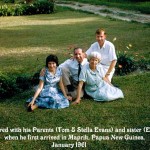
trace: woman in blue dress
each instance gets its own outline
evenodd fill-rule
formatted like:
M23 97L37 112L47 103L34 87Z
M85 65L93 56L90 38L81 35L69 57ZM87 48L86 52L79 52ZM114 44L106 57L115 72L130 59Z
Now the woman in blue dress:
M96 101L111 101L120 98L124 98L124 96L122 92L119 88L114 87L109 81L107 82L103 80L103 70L101 66L97 64L99 64L101 57L101 55L97 52L90 52L92 53L88 56L89 64L86 65L81 71L79 78L79 82L77 92L77 97L73 104L77 104L80 103L80 93L84 83L85 83L85 90L86 94L93 98Z
M45 74L44 76L40 76L39 79L40 79L38 87L33 97L27 100L28 106L28 111L32 111L37 108L39 107L44 108L50 108L57 109L69 107L69 100L73 99L71 97L66 95L66 94L62 80L62 74L61 70L58 66L58 59L56 55L50 54L46 59L46 67ZM60 86L60 90L59 88Z

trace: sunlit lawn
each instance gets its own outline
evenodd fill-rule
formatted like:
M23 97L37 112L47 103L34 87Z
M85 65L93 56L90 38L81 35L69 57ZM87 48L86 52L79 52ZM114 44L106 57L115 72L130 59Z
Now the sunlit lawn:
M16 17L1 17L0 20L0 73L9 75L32 74L45 65L45 59L48 54L53 53L57 54L61 63L70 56L71 51L69 47L79 46L86 50L95 40L95 30L100 27L106 28L108 35L108 40L112 41L116 37L117 39L114 43L116 47L117 51L129 51L126 53L133 54L138 53L138 58L145 56L148 60L150 55L149 46L150 46L149 39L150 31L148 25L126 22L84 13L64 10L62 10L50 15L40 15ZM0 120L1 128L7 127L12 128L18 127L22 129L24 127L29 129L33 127L44 128L50 128L61 127L65 128L80 127L87 128L85 127L95 128L93 127L106 128L138 128L142 129L141 133L94 133L98 136L107 136L112 134L121 135L129 134L130 135L143 135L146 140L104 140L100 141L96 140L88 140L86 149L92 150L107 149L148 149L149 145L149 133L144 133L143 128L149 126L150 122L149 109L149 92L150 86L149 82L150 78L150 73L145 73L119 77L114 77L114 83L120 86L124 93L125 97L124 99L108 103L99 103L89 99L83 99L80 105L74 106L70 106L69 108L60 110L46 110L38 109L32 113L27 113L23 103L34 93L32 90L21 93L9 99L0 102ZM68 134L85 135L91 136L93 133L82 133L78 132L72 133L29 133L4 133L0 132L1 150L10 149L18 150L22 149L24 150L37 149L45 150L50 149L53 140L36 140L38 141L30 140L9 140L4 140L4 136L9 135L22 135L27 136L28 134L37 135L53 135L62 134L67 136ZM125 47L132 43L132 48L127 48ZM68 140L67 143L75 143L75 141ZM66 141L54 141L60 143L64 143Z
M49 53L54 52L58 54L58 56L62 56L62 52L64 57L59 57L60 61L61 62L67 58L68 58L68 54L73 52L67 49L71 46L79 46L86 50L95 40L95 30L100 27L107 29L107 36L108 40L112 41L116 37L117 39L114 43L116 47L117 51L126 51L129 53L135 54L139 53L138 57L146 56L144 57L149 58L150 53L149 44L149 37L150 33L149 26L135 23L130 23L121 21L117 21L112 19L107 18L103 18L95 15L89 14L70 11L59 11L61 12L49 15L39 15L20 17L1 17L0 20L1 21L0 28L0 57L0 72L17 73L25 73L23 72L33 73L33 67L35 71L39 65L39 67L44 65L45 61L44 60ZM132 43L132 48L128 49L129 48L125 47Z
M150 14L150 2L146 1L139 0L137 1L130 0L126 1L122 0L97 0L91 1L93 0L59 0L59 2L63 1L64 4L64 2L69 3L78 2L83 3L95 5L102 5L106 6L105 5L109 7L119 8L127 10L132 10L133 12L133 10L142 12L143 13Z

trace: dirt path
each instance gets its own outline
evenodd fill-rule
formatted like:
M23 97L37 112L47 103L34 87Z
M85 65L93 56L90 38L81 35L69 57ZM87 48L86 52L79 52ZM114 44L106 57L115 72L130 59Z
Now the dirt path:
M105 17L107 16L113 18L115 18L121 20L130 21L134 21L142 23L150 23L150 15L144 14L139 13L141 12L131 11L123 10L115 8L110 8L106 6L100 6L87 4L76 2L59 2L56 1L56 5L60 6L73 8L73 9L85 11L100 15Z

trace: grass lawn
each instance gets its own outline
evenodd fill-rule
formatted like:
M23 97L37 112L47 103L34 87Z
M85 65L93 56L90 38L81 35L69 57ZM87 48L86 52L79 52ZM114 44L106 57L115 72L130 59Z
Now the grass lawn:
M133 10L141 12L141 13L150 14L150 2L148 2L148 0L144 2L141 1L143 0L134 2L131 0L110 0L112 1L108 0L92 0L94 1L90 0L59 0L59 2L62 1L67 3L78 2L91 4L96 5L106 5L106 6L119 8L127 10Z
M89 99L83 99L80 105L72 106L66 109L58 110L48 110L38 109L31 113L27 113L24 104L27 99L32 96L34 92L32 90L21 93L11 98L0 101L0 143L1 141L0 149L5 150L21 150L39 149L43 150L52 149L56 149L51 147L53 141L57 143L75 143L77 140L67 140L70 134L77 135L79 139L82 135L89 137L85 140L80 139L78 142L86 142L86 146L83 149L95 150L104 149L110 150L119 149L149 149L149 133L143 130L150 125L149 102L149 93L150 85L148 81L150 80L150 73L143 73L141 74L133 74L126 76L118 76L114 77L114 83L120 86L124 93L125 99L107 103L99 103ZM106 29L108 34L108 40L113 41L116 36L117 40L114 42L117 51L126 51L130 54L137 55L139 60L143 55L148 60L150 55L149 46L150 46L149 39L150 32L149 25L140 24L132 22L131 23L122 21L115 20L110 18L105 18L91 14L60 9L57 13L46 15L42 15L11 17L1 17L0 20L0 73L10 76L24 74L33 74L44 66L46 56L51 53L57 54L61 63L70 56L71 51L69 47L80 46L85 50L95 41L95 37L94 33L97 28L102 27ZM52 132L32 132L32 127L42 128L46 129L51 128ZM38 139L43 136L60 136L60 140L42 140ZM89 128L93 131L87 133L86 130L80 132L78 127L85 128ZM113 134L124 138L120 140L112 139ZM140 132L130 131L132 132L127 132L131 128L138 128ZM61 127L65 129L60 132L56 132L56 127ZM8 140L3 139L10 135L14 139ZM94 132L95 127L100 128L99 132ZM93 134L97 135L97 139L92 139ZM129 44L133 44L130 49L126 48ZM102 129L110 129L109 132L102 131ZM9 131L14 128L16 128L16 130L12 132ZM20 136L25 136L21 141ZM75 132L70 130L76 128ZM138 136L141 139L134 139ZM31 136L36 139L30 139ZM26 132L22 129L26 128ZM120 129L119 133L116 129ZM75 149L82 149L76 147ZM9 132L6 132L8 128ZM3 130L5 127L6 131ZM62 135L64 140L62 140Z

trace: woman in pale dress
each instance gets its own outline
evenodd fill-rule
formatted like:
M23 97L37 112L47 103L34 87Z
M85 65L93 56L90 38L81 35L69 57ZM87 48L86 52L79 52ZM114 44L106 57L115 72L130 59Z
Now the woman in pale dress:
M61 70L58 66L58 59L56 55L50 54L46 59L46 67L45 74L44 76L40 76L39 79L40 79L38 87L33 97L27 100L28 106L28 111L32 111L37 108L39 107L42 108L51 108L56 109L69 107L69 100L73 99L71 97L66 95L66 94L62 80L62 74Z
M86 94L93 98L96 101L110 101L115 100L119 98L124 98L124 96L121 90L120 89L115 87L109 82L104 81L102 77L103 75L103 70L100 65L98 65L101 59L101 55L97 52L90 52L92 53L88 56L89 64L86 65L81 71L79 78L79 83L77 93L77 97L73 104L77 104L80 103L80 92L83 86L84 83L85 85L85 90Z

